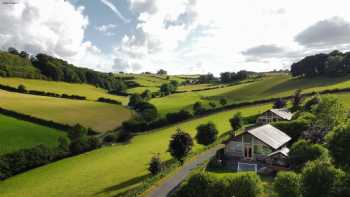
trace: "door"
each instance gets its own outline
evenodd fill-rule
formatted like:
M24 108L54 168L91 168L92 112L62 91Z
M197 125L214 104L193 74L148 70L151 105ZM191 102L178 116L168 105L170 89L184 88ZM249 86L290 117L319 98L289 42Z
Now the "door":
M245 159L252 159L252 146L250 145L245 145L244 152Z

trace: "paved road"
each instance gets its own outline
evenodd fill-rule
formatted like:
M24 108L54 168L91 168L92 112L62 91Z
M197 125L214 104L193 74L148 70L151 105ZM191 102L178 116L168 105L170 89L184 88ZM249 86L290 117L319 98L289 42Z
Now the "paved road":
M169 178L164 182L152 191L147 197L165 197L173 190L188 176L190 172L198 166L202 164L207 160L208 160L215 155L216 151L224 146L224 145L220 144L198 155L195 159L190 162L184 164L184 165L181 169L177 171L175 175Z

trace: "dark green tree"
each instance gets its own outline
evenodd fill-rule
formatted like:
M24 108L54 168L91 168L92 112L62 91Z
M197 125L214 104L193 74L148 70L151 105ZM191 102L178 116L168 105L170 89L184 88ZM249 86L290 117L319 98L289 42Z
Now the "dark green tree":
M222 106L225 106L227 103L227 99L223 98L221 98L220 101L219 101Z
M350 172L350 123L347 123L336 128L326 136L327 145L331 155L334 160L335 164Z
M157 154L153 156L152 157L149 164L148 170L152 175L156 175L160 173L162 170L162 164L159 154Z
M299 175L294 172L279 172L274 180L273 186L274 190L277 194L280 197L301 197L301 187L300 185L301 179L300 175Z
M229 120L230 122L231 127L233 131L237 131L239 129L243 126L242 115L240 112L236 112L238 113L235 113L233 117Z
M206 124L202 124L197 127L197 133L195 137L197 141L198 144L207 145L205 146L212 144L217 138L218 132L214 123L210 122Z
M184 159L191 150L193 145L193 141L191 136L187 133L178 128L175 134L172 135L170 141L168 150L172 156L183 164L184 160Z

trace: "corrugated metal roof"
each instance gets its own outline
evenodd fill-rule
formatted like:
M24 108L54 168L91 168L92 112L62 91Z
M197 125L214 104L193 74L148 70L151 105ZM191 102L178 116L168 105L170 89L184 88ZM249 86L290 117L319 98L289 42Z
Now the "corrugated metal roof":
M293 115L289 110L285 108L280 108L282 109L271 109L270 111L273 113L286 120L291 120Z
M267 124L262 126L246 131L268 145L275 149L277 149L292 139L286 134L285 133L269 124Z
M280 153L287 157L288 157L289 149L286 147L284 147L280 149L274 152L273 152L268 155L269 157L276 154Z

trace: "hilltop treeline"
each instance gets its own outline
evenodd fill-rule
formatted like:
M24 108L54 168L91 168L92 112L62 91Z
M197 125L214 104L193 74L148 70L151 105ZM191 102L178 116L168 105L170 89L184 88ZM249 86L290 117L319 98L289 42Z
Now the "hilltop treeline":
M0 76L7 77L16 77L36 79L41 79L59 81L63 81L73 83L86 83L90 84L109 90L109 91L122 92L127 88L127 86L122 79L118 79L111 73L104 73L85 68L77 67L61 59L55 58L46 54L40 53L35 56L29 56L25 51L19 52L11 47L8 52L4 52L0 51Z
M291 72L293 76L313 77L316 76L341 76L350 73L350 52L344 53L336 50L328 54L321 53L319 54L308 56L304 58L298 62L292 64L291 68Z

